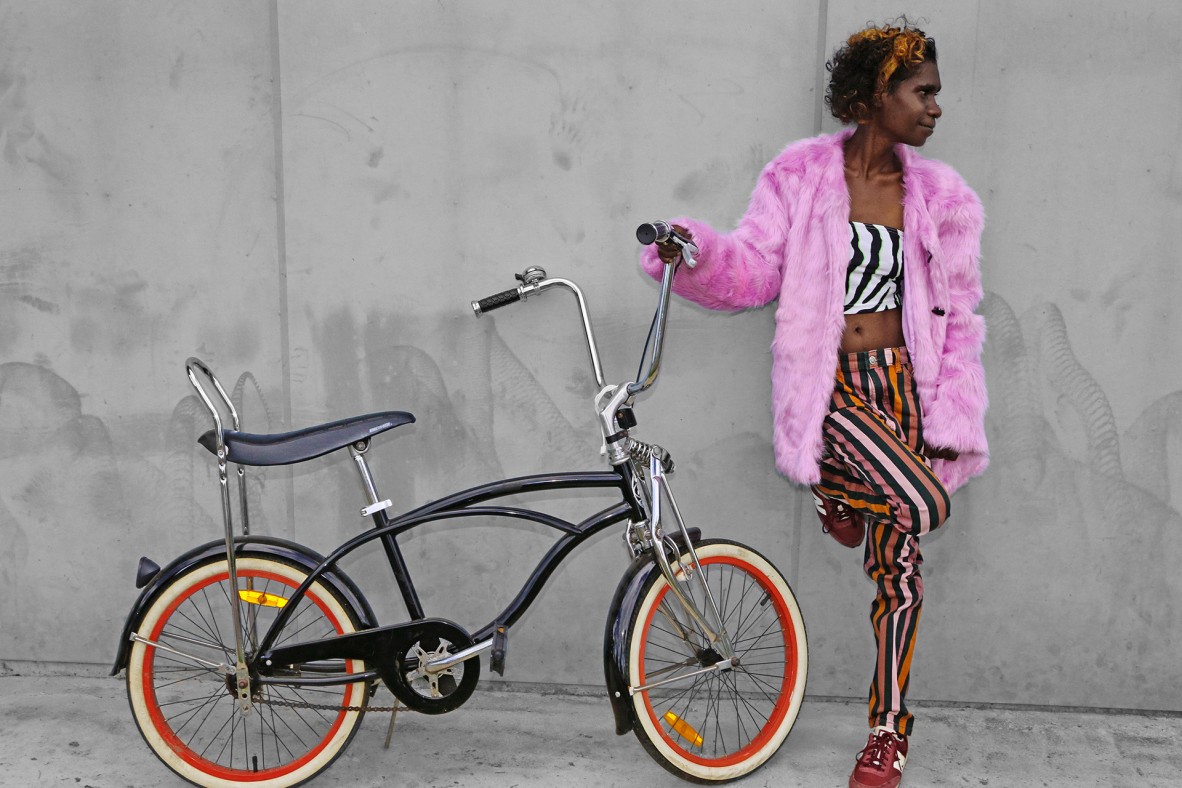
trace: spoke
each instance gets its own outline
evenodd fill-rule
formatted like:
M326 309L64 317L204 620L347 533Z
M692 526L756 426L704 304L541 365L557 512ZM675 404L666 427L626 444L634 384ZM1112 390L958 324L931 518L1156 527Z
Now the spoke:
M738 622L736 629L740 627L745 618L744 613L744 604L746 600L746 593L748 588L749 578L744 572L741 578L741 586L738 597L738 605L736 615ZM732 579L732 583L735 575L740 573L731 570Z
M175 615L162 630L161 637L169 636L186 642L195 641L211 649L221 652L224 658L229 659L229 653L224 643L220 642L215 634L208 629L208 624L201 613L191 601L186 599L185 606L192 608L194 613L202 620L195 620L183 607L178 607ZM191 630L181 625L174 619L178 615L196 629ZM166 634L170 628L174 632L170 635Z
M292 726L287 720L286 715L281 714L279 718L285 727L299 742L302 748L307 749L307 745L300 734ZM294 709L289 709L294 715L298 717L298 712Z
M758 674L746 671L742 671L749 676L754 684L768 688L763 690L765 697L774 702L774 698L778 696L782 687L777 687L769 682L763 680L760 676L765 674ZM775 694L768 694L769 691ZM741 666L739 670L743 670ZM782 680L782 676L778 677Z
M166 719L174 731L179 735L190 722L204 709L206 710L205 714L200 722L194 730L192 736L196 736L215 707L219 696L212 695L202 700L200 706L192 710L184 709ZM185 718L180 726L172 726L172 721L181 717Z
M260 712L260 742L263 740L263 727L270 731L276 744L275 750L276 764L283 762L283 757L279 750L280 745L287 751L290 760L295 760L296 754L284 743L275 723L276 717L276 706L270 706L268 710L272 719L269 723ZM266 750L265 744L260 743L260 753L265 756Z
M324 631L317 636L320 637L336 634L330 623L325 619L313 618L297 628L286 630L284 635L276 641L276 646L292 640L301 635L310 627L316 625L318 621L323 621ZM302 607L288 620L287 626L292 627L301 617L310 612L314 615L322 613L316 605L305 597L301 602Z
M740 617L734 631L734 639L737 640L741 638L752 625L760 620L768 611L757 603L750 608L746 615ZM746 589L744 589L744 598L746 595ZM761 590L756 584L756 589Z
M730 609L730 600L733 588L734 576L734 572L725 572L725 576L727 581L725 593L722 586L722 581L724 577L724 565L720 565L718 573L719 579L719 585L721 601L719 603L720 607L719 614L725 618L726 611Z
M648 647L658 648L671 653L679 657L685 657L685 652L679 649L675 649L667 646L661 643L649 642ZM670 662L669 658L662 658L658 657L656 660ZM688 658L696 662L697 658L696 653Z
M696 645L690 641L689 636L694 635L700 637L694 624L687 625L679 619L669 600L669 594L666 593L658 605L658 612L666 619L676 632L661 629L674 638L687 644L693 650ZM650 626L656 627L655 623Z
M212 670L208 671L204 671L162 683L155 683L154 686L157 691L189 682L207 683L212 684L207 677L212 674L216 676L220 679L223 675ZM169 673L178 671L181 669L172 669L164 671L156 671L156 673ZM192 670L184 672L194 673Z
M732 675L725 678L732 688L735 699L743 704L743 708L755 725L757 733L762 730L770 718L770 714L766 715L746 699L744 695L738 688ZM746 727L742 722L742 716L737 702L735 706L736 714L739 718L739 722L748 744L755 738L746 732ZM762 717L762 721L757 718L757 714Z
M646 672L644 679L644 684L650 684L651 680L657 677L676 670L680 668L692 666L698 662L697 657L692 657L679 663L673 663L667 666L652 672Z
M304 711L310 712L317 717L319 717L321 722L330 723L332 718L326 717L322 709L303 709L296 707L289 707L296 718L314 734L318 732L316 728L305 718ZM291 698L286 697L281 693L277 691L274 693L282 700L292 702ZM297 691L295 702L305 702Z
M690 685L679 690L675 694L669 695L660 694L654 697L651 691L647 691L650 701L663 701L663 705L668 708L672 708L676 703L688 693L694 692L700 686L705 682L709 674L700 674L694 677L694 681Z
M214 743L222 732L233 720L234 708L230 707L230 716L222 724L210 739L208 743L199 755L204 758L207 751ZM191 737L190 742L194 741ZM220 752L218 756L220 758Z
M691 692L686 700L682 713L678 716L685 720L689 716L698 692L699 688L705 685L708 681L696 682L690 688ZM691 746L695 746L700 750L702 745L694 745L690 742ZM708 674L703 674L703 679L708 679Z
M771 617L767 625L757 634L747 636L746 631L754 628L754 625L758 623L761 619L756 619L751 626L746 627L745 630L740 637L736 639L736 642L742 642L757 641L770 632L773 627L777 627L781 623L778 615Z
M207 618L193 595L186 598L181 605L178 605L177 612L198 631L207 635L211 642L221 643L210 619Z
M222 647L228 662L236 663L237 660L236 655L232 655L230 649L234 647L233 643L227 644L221 633L207 593L207 588L203 588L201 591L203 598L210 613L210 623L213 628L213 633L216 640L223 645Z
M715 735L714 740L714 752L718 754L720 739L722 743L722 752L727 752L725 740L721 725L721 716L719 712L718 699L718 693L712 693L709 697L706 711L707 725L711 716L714 722ZM718 683L712 681L712 685Z

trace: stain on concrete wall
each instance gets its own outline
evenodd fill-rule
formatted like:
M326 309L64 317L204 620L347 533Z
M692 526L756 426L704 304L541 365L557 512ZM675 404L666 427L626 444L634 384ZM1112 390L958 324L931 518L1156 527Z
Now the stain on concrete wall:
M50 3L7 3L0 11L0 177L5 197L0 217L0 396L5 473L0 481L0 541L9 549L0 571L0 660L101 663L113 655L113 637L130 603L135 562L142 550L160 560L218 534L207 512L217 512L209 466L192 452L198 423L182 368L193 353L256 370L279 386L274 171L267 3ZM264 515L283 506L263 505Z

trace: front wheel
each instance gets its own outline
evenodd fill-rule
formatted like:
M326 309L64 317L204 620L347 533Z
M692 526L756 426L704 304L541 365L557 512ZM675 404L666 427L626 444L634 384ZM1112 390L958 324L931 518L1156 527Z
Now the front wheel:
M170 580L139 622L136 633L170 650L134 642L127 667L127 688L134 719L149 747L171 769L186 780L202 786L252 785L261 788L287 788L308 780L328 766L345 749L361 722L368 695L366 682L298 684L299 678L333 679L365 670L363 662L351 659L292 666L275 675L292 679L292 683L252 685L253 707L248 715L239 710L231 677L209 665L235 664L231 600L239 599L244 647L250 655L274 618L307 576L306 569L267 556L244 554L236 562L239 590L231 589L226 558L211 559ZM275 644L294 643L354 632L360 626L358 614L326 585L315 581L298 603Z
M628 680L637 721L634 731L649 754L670 772L694 782L722 782L742 777L759 767L777 751L793 726L803 699L807 666L807 646L803 621L794 595L780 572L758 552L735 542L708 539L696 547L706 587L716 603L738 664L730 669L710 669L725 657L703 636L682 607L662 573L653 571L628 628ZM679 586L714 627L713 615L702 584L678 571Z

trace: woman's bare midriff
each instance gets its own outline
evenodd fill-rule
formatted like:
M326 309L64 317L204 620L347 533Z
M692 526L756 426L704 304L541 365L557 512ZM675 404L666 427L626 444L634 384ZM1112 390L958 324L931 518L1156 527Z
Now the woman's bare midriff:
M842 353L852 353L888 347L904 347L905 343L902 328L901 308L881 312L846 315L846 325L839 350Z

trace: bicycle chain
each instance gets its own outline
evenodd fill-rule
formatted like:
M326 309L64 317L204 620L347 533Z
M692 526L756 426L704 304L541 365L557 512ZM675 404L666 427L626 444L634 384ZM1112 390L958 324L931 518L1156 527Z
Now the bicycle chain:
M410 711L408 707L399 705L386 707L376 706L362 706L356 705L344 706L329 704L315 704L304 702L297 702L274 699L255 701L259 704L275 705L296 708L304 708L316 710L335 711L354 711L381 712Z

